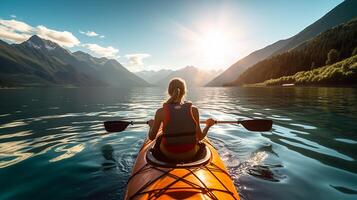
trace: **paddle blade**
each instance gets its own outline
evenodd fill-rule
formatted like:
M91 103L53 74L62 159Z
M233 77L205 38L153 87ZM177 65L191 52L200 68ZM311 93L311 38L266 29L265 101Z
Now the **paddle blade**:
M104 121L104 126L106 131L109 132L120 132L125 130L131 122L121 121L106 121L105 123Z
M248 130L251 131L257 131L259 132L270 131L272 127L273 122L272 120L254 119L252 120L245 120L240 122L240 124Z

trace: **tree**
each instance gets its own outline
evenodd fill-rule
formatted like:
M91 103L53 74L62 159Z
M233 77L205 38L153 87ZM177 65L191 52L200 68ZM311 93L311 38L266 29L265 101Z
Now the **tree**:
M338 61L339 57L339 52L335 49L331 49L328 53L326 63L325 63L326 65L330 65Z
M352 56L357 55L357 47L355 47L352 53Z
M312 62L311 65L310 70L313 70L315 67L315 62Z

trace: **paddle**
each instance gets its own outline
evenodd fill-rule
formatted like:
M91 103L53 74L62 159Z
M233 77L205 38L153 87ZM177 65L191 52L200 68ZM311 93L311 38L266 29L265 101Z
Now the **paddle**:
M250 119L252 120L232 121L215 121L215 124L240 124L245 128L250 131L256 131L261 132L266 131L270 131L272 127L272 120L256 119ZM125 130L129 125L140 124L148 124L148 122L146 121L135 121L137 122L131 121L106 121L105 123L104 121L105 130L108 132L120 132ZM200 123L205 123L205 121L200 121Z

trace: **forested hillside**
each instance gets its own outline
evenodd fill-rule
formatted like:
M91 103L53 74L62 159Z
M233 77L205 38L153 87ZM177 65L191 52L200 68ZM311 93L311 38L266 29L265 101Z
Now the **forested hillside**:
M284 84L305 85L357 85L357 55L351 57L337 63L333 64L307 71L302 71L295 74L291 76L284 76L277 79L273 79L265 81L263 85L268 86L280 86Z
M351 56L357 45L357 18L347 23L342 24L325 32L289 51L264 60L256 64L250 68L229 85L238 85L258 83L271 79L275 79L284 76L289 76L301 71L311 70L328 64L328 65L342 60Z
M228 69L208 83L207 86L221 86L232 82L238 78L244 71L253 66L259 62L272 56L281 54L290 50L298 46L304 42L313 38L319 34L342 23L345 23L357 17L357 0L345 0L321 18L304 29L297 34L289 38L278 41L261 49L257 50L253 52L247 56L241 59L228 68Z

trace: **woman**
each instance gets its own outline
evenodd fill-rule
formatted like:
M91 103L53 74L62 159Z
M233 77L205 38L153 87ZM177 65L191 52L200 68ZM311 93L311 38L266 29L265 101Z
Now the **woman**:
M168 89L169 98L163 105L163 107L157 110L155 115L155 119L149 121L150 130L149 135L149 140L154 140L156 137L162 123L162 139L156 141L160 141L160 150L168 159L179 161L188 161L193 159L199 149L198 142L206 136L209 129L216 122L211 118L206 120L206 125L202 132L199 123L199 114L198 109L188 102L182 102L186 93L186 85L184 80L177 78L170 81Z

